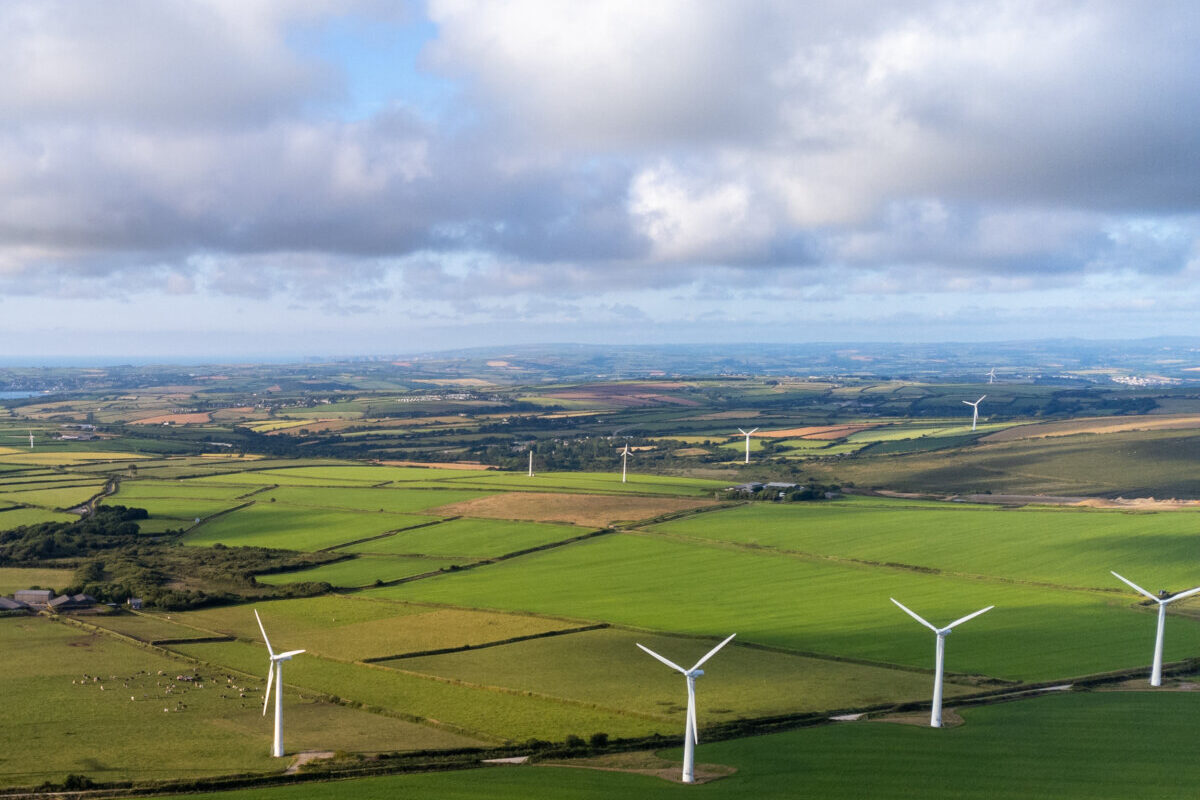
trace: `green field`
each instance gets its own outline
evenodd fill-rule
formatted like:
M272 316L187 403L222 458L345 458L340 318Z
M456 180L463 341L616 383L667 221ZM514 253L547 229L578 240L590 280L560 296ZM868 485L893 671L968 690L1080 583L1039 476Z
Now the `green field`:
M454 485L484 487L507 491L564 491L604 493L657 494L685 496L706 496L729 485L728 481L722 481L637 474L636 459L631 456L626 484L621 484L619 463L613 473L563 473L559 472L537 473L532 479L524 472L458 472L459 477L453 481Z
M10 595L15 591L35 587L62 589L67 587L71 582L74 571L70 569L0 567L0 595ZM0 515L0 521L4 516Z
M152 517L186 521L190 523L195 519L203 519L233 508L240 504L238 500L211 500L199 498L156 498L146 497L135 499L126 497L121 494L104 500L105 505L124 505L146 509Z
M1010 509L952 504L914 506L902 501L881 501L849 497L832 503L756 504L687 517L652 527L657 532L885 564L904 564L959 574L979 575L1102 589L1120 588L1108 571L1115 570L1140 583L1139 578L1178 591L1200 584L1200 513L1184 512L1131 513L1113 510L1032 508Z
M156 779L270 771L278 765L268 754L271 733L270 722L261 716L261 681L253 680L245 699L220 675L199 666L200 681L166 692L176 674L192 673L193 665L43 618L0 619L0 644L6 654L6 716L21 723L3 726L0 736L0 785L35 785L45 780L62 780L67 773L84 773L101 780ZM312 748L385 750L437 746L471 744L462 738L399 720L333 705L302 700L291 690L285 692L288 751Z
M366 542L343 549L347 552L382 554L418 554L469 557L478 559L494 557L572 538L581 534L581 528L567 525L464 518L451 520L434 525L401 532L395 535Z
M137 480L122 480L119 491L111 501L139 507L141 500L155 498L204 499L233 501L253 490L257 487L224 487L211 484L180 480L151 480L142 478Z
M734 775L695 788L644 775L540 766L502 767L436 774L401 775L339 782L220 793L217 800L389 800L396 797L436 797L445 800L564 798L575 800L608 800L612 798L677 798L698 793L714 798L747 799L799 797L896 800L918 797L952 800L1023 800L1040 797L1125 800L1131 797L1190 797L1200 773L1190 749L1200 698L1194 694L1101 693L1050 696L1024 702L967 709L962 727L938 730L918 726L872 723L846 723L747 739L700 743L696 762L736 766ZM1134 730L1150 726L1156 735L1135 735ZM678 749L663 754L678 761Z
M184 539L185 543L197 545L224 544L228 546L247 546L270 547L311 552L431 521L430 517L386 513L308 508L281 504L257 503L206 522L190 531Z
M14 508L0 513L0 530L8 530L26 525L34 525L46 522L68 522L78 520L77 516L73 514L52 511L36 508Z
M947 670L1014 679L1051 679L1147 664L1154 618L1135 607L1130 594L1069 591L1011 583L949 577L905 569L879 568L718 546L674 542L641 535L616 534L490 566L402 585L365 591L370 596L448 603L483 608L561 614L575 618L712 636L738 631L741 639L802 652L845 656L926 668L932 658L933 638L888 602L894 596L930 620L947 622L988 604L998 608L955 634L947 656ZM1200 621L1173 614L1166 649L1168 661L1181 659L1200 649Z
M0 494L0 498L6 501L51 509L64 509L74 507L85 502L102 491L104 484L100 483L64 488L52 488L48 489L16 491Z
M262 574L255 576L258 582L269 585L280 585L299 582L325 582L337 588L356 588L435 571L457 563L461 564L464 560L395 556L382 556L364 555L305 570L284 573Z
M395 513L411 513L486 496L492 492L463 490L454 488L442 489L414 488L357 488L283 487L253 496L257 503L277 502L283 504L311 508L333 508L368 511L383 511Z

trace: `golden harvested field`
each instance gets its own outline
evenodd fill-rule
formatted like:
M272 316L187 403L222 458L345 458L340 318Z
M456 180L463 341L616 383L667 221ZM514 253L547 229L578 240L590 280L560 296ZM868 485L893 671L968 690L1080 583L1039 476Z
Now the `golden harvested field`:
M164 414L134 420L129 424L142 425L159 425L168 423L180 425L187 424L199 424L211 422L209 412L198 412L196 413L186 413Z
M1024 439L1065 436L1080 434L1106 434L1142 430L1175 430L1200 428L1200 414L1163 416L1153 415L1130 417L1108 417L1088 418L1024 425L1006 429L983 437L980 441L987 443L1007 442Z
M716 500L689 498L612 496L523 492L516 492L489 496L447 505L427 512L431 514L447 516L459 515L463 516L543 522L564 522L589 527L605 527L620 522L643 520L674 512L714 505Z
M877 427L876 425L843 425L839 426L813 426L771 431L761 431L755 434L757 437L777 439L794 438L802 438L818 440L836 440L855 433Z

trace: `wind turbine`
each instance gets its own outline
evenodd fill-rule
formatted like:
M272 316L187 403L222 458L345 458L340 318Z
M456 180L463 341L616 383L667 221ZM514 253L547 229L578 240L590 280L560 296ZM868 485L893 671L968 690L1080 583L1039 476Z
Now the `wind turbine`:
M529 454L528 477L534 477L533 464L533 449L534 448L530 447Z
M995 382L995 369L993 366L987 374L989 379L987 383L992 384Z
M937 728L942 727L942 705L945 637L957 626L994 608L990 606L963 617L942 628L936 627L896 600L891 598L893 603L921 624L935 632L937 637L935 667L935 677L930 726Z
M688 671L637 642L637 647L662 663L683 674L686 678L688 695L687 715L685 727L684 750L682 773L682 783L694 783L694 749L698 742L695 693L695 679L704 674L700 667L735 637L736 633L726 638L707 653Z
M973 410L972 431L975 431L978 418L978 406L981 401L987 397L984 395L974 402L966 401L961 401L965 404L972 406Z
M1113 571L1112 574L1141 594L1158 603L1158 620L1152 670L1150 684L1156 687L1161 686L1163 649L1164 630L1166 607L1169 603L1200 593L1200 587L1165 597L1154 595Z
M29 437L29 449L32 450L34 449L34 438L31 429L27 429Z
M282 695L282 663L305 650L293 650L278 654L274 653L260 618L256 609L255 615L269 653L270 659L268 678L264 699L263 716L266 715L272 684L275 683L274 737L272 747L272 757L284 757L282 729L283 716Z
M627 441L622 454L622 483L627 482L627 459L629 452L629 447Z
M748 432L743 430L739 426L738 431L746 437L745 452L745 459L744 463L750 463L750 436L758 429L755 428Z

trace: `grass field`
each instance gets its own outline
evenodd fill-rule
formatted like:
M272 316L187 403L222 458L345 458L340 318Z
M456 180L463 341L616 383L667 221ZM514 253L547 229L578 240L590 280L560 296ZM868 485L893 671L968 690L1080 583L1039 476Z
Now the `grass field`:
M598 495L518 492L510 492L439 507L430 510L443 516L463 516L525 521L569 523L589 527L603 527L621 522L630 522L649 519L665 514L711 505L717 501L711 499L668 497L637 497Z
M1200 778L1200 769L1190 751L1195 718L1200 712L1200 695L1174 693L1101 693L1065 695L966 710L962 727L938 730L915 726L877 723L848 723L725 742L702 742L697 751L697 763L729 765L738 769L732 776L698 787L680 786L649 775L541 766L489 768L449 773L390 776L342 782L231 792L213 796L221 800L339 800L389 800L396 797L436 797L445 800L552 798L599 800L622 797L656 800L697 794L729 800L804 797L897 800L919 797L950 800L1022 800L1039 797L1121 800L1132 797L1189 797ZM1153 725L1155 735L1130 735L1130 728ZM678 763L677 749L663 753Z
M499 564L398 586L365 590L369 596L449 603L481 608L533 611L669 631L710 635L738 631L743 641L767 644L804 652L846 656L927 668L932 658L933 638L888 602L894 596L933 622L947 622L992 603L998 608L955 634L947 656L947 670L1013 679L1052 679L1147 664L1153 629L1152 615L1136 608L1129 594L1068 591L1009 583L947 577L905 569L882 569L755 551L673 542L641 535L615 534ZM1168 660L1179 660L1200 650L1200 622L1173 614L1166 648Z
M102 483L74 486L67 488L57 488L16 491L0 494L0 498L11 502L32 505L50 509L69 508L79 505L102 491L104 484Z
M33 587L52 588L59 589L67 587L71 581L75 570L63 569L0 567L0 595L11 595L14 591ZM1 521L4 515L0 515Z
M1140 583L1135 576L1176 591L1200 584L1200 540L1196 535L1200 513L1186 512L1125 513L1121 511L1033 508L1012 509L951 504L912 506L903 501L877 501L850 497L832 503L754 504L689 517L652 527L660 532L881 563L899 563L951 572L1104 589L1120 587L1108 572L1114 569Z
M326 582L337 588L356 588L434 571L455 564L462 564L465 559L430 558L395 556L363 555L350 559L295 572L255 575L259 583L270 585L279 585L298 582Z
M384 602L354 597L327 596L323 597L263 602L250 606L234 606L171 614L171 621L215 634L232 635L248 641L261 640L253 612L258 610L272 637L332 658L347 659L383 658L408 653L469 646L573 627L572 623L561 619Z
M134 499L121 494L104 499L105 505L126 505L146 509L152 517L186 521L189 525L196 518L203 519L234 507L241 503L237 500L213 500L198 498L157 498L145 497Z
M78 520L77 516L73 514L57 512L36 508L14 508L0 512L0 530L8 530L25 525L33 525L45 522L68 522Z
M499 520L462 518L448 521L439 524L401 532L395 535L344 548L346 552L385 554L416 554L484 558L489 558L575 537L584 532L574 526L518 522Z
M98 780L145 779L268 771L279 767L269 756L270 722L261 717L261 683L255 680L245 699L229 687L224 676L200 667L201 680L166 691L176 674L193 672L190 664L101 635L90 634L44 618L0 619L0 643L6 654L6 717L20 722L0 729L0 785L35 785L45 780L61 781L68 773L84 774ZM284 693L288 726L286 745L291 752L301 749L411 749L439 739L444 747L471 743L467 740L400 720L300 699L290 690ZM64 746L64 742L80 742L82 746Z
M453 483L457 485L485 487L510 491L560 491L635 494L659 494L683 496L710 496L714 491L726 488L728 483L723 481L636 474L636 460L631 457L627 483L621 484L619 463L613 473L565 473L559 472L539 473L531 478L520 472L457 472Z
M147 479L122 481L118 493L114 496L113 501L129 505L139 505L139 500L164 498L227 500L235 500L258 487L228 487L177 480L170 481Z
M310 508L272 504L257 503L203 523L188 533L184 540L187 544L208 545L219 543L229 546L258 546L297 550L310 552L430 521L430 517L409 515Z
M332 508L399 513L419 512L431 508L488 496L489 492L451 488L446 489L410 488L402 489L380 488L351 488L281 487L255 496L256 502L261 503L276 501L282 504L312 508Z

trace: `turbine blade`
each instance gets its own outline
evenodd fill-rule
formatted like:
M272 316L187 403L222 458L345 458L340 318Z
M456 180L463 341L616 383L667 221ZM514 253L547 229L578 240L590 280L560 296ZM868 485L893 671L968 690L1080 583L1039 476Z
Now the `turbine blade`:
M274 653L271 646L263 625L256 609L253 610L265 643L271 656L274 657Z
M1154 601L1157 602L1161 599L1125 578L1114 571L1109 571L1117 578L1128 585L1141 594Z
M288 659L298 654L306 652L307 651L303 649L298 650L288 651L277 655L273 657L273 660L278 661Z
M269 666L268 679L264 697L263 716L266 716L275 670L275 665L274 661L271 661Z
M744 430L739 427L738 429L740 434L744 435L748 435L748 432Z
M727 644L736 636L736 633L731 635L713 648L705 655L693 666L691 672L697 669L701 666Z
M971 406L975 405L972 402L968 401L961 401L962 403L967 405Z
M944 627L944 630L948 631L959 625L992 609L995 606L993 605L972 613L957 620Z
M757 426L756 428L752 429L751 431L747 432L748 436L750 434L752 434L758 430Z
M939 634L939 630L934 626L911 610L893 598L890 598L893 603L917 621L934 632Z
M664 664L686 675L687 671L678 665L644 646L639 643L635 643L637 647Z
M986 395L982 395L976 402L976 404L980 403L984 399L985 399L987 395L985 394Z
M694 685L694 681L688 680L688 692L689 696L687 712L692 734L693 744L698 744L698 729L696 711L696 705Z
M1174 595L1163 602L1168 603L1188 597L1198 593L1200 593L1200 587L1198 587L1187 591L1179 593Z

